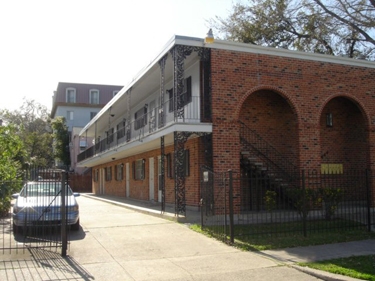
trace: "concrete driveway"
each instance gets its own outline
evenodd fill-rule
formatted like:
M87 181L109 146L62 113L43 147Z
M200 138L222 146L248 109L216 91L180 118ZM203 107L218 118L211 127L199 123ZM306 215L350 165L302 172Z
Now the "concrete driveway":
M149 280L282 280L319 280L314 277L259 254L241 251L210 238L190 230L186 225L142 213L95 199L82 196L77 198L80 206L82 228L72 234L68 257L62 258L59 253L54 253L40 249L32 249L29 256L15 257L0 264L0 280Z

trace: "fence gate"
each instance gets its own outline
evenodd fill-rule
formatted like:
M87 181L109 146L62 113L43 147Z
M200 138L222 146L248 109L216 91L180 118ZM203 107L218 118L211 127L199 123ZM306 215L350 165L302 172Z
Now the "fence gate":
M67 174L64 170L34 168L29 170L25 174L25 180L16 182L0 182L0 186L2 198L1 204L8 204L8 208L5 207L0 219L1 234L0 241L0 254L7 254L22 253L34 248L42 248L58 252L61 251L61 255L65 257L68 246L68 230L69 232L68 222L71 218L72 211L78 215L78 207L75 203L74 196L69 187ZM11 201L4 200L7 196Z

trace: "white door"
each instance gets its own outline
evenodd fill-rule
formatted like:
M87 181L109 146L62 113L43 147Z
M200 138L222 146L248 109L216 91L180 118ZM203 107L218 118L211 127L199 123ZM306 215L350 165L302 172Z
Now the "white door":
M154 200L154 158L152 157L153 158L149 158L149 200L152 201Z
M158 202L162 202L162 198L161 181L161 156L158 156Z
M126 197L129 197L130 195L130 184L129 169L129 163L126 163Z

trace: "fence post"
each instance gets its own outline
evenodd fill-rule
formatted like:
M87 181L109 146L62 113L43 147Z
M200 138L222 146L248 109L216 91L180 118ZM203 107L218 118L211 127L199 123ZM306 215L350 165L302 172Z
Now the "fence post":
M307 205L306 187L305 184L305 172L306 171L302 170L302 175L301 173L302 179L302 205L303 203L302 209L303 227L303 233L304 237L307 237L307 216L306 214L308 206Z
M370 176L370 172L367 168L366 170L366 181L367 205L367 220L368 230L370 233L371 229L371 197L370 186L370 182L369 178Z
M65 202L67 177L66 172L62 172L61 193L61 234L62 246L62 250L61 254L64 258L66 256L67 248L67 238L66 219L66 206Z
M229 207L230 225L230 242L233 243L234 243L234 216L233 191L233 171L231 170L229 170Z

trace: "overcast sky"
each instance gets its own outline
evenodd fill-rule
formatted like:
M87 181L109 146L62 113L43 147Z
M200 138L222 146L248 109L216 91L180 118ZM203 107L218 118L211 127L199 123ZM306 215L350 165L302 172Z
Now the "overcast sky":
M53 92L57 87L58 82L69 82L118 85L127 85L138 72L156 57L170 38L175 35L180 35L204 38L209 28L207 20L216 16L226 17L231 9L234 0L84 0L12 0L0 2L0 77L1 96L0 109L18 109L23 102L23 98L41 103L51 109Z

